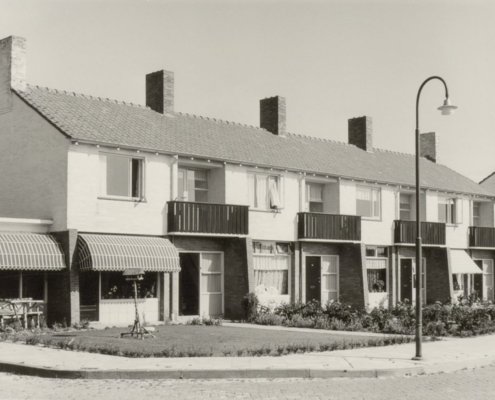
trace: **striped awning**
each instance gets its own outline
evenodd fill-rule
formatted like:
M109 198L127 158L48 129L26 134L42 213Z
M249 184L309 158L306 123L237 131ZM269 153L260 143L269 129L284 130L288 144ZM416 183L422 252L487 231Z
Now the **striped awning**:
M177 249L168 239L156 237L116 235L92 234L79 234L78 241L78 263L81 270L86 271L90 270L97 271L122 271L132 268L140 268L145 271L166 272L180 272L179 255Z
M10 233L2 232L0 235L0 270L33 270L56 271L66 268L63 251L57 241L50 234L26 233Z

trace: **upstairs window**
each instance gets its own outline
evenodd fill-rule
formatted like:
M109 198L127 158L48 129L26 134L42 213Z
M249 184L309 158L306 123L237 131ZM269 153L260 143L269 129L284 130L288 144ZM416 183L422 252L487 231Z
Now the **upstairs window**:
M380 217L381 202L380 189L371 187L362 186L358 186L356 193L356 211L357 215L368 218L373 219L379 219Z
M130 198L138 199L142 198L144 193L143 186L143 159L131 157L126 155L108 154L102 153L100 156L100 191L103 196Z
M410 194L405 194L401 193L400 195L399 208L399 218L400 220L409 221L412 219L411 207L412 199L412 195Z
M179 168L178 175L178 192L180 200L195 202L208 202L208 171L199 169L191 169Z
M249 204L253 209L268 210L274 210L282 208L283 206L282 202L281 177L276 175L270 175L254 173L248 173L248 180Z
M461 199L445 198L439 197L438 202L438 222L442 222L448 224L458 224L462 223L462 208Z
M473 202L473 226L478 227L482 226L481 225L480 212L481 207L481 203L479 202Z
M323 185L315 183L306 183L306 209L310 212L319 212L319 213L323 212Z

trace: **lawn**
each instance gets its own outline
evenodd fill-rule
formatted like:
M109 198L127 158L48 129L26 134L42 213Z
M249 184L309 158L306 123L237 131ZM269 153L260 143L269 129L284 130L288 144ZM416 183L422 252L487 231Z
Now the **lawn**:
M307 332L279 331L218 326L174 325L166 325L156 327L155 338L146 338L142 340L131 338L120 338L120 333L128 330L124 328L114 328L102 330L77 330L56 332L52 331L34 334L18 339L25 340L27 344L44 344L48 346L64 349L125 356L130 357L194 357L217 356L275 356L312 351L327 351L369 346L379 346L410 341L407 337L399 336L388 338L381 338L361 336L331 335Z

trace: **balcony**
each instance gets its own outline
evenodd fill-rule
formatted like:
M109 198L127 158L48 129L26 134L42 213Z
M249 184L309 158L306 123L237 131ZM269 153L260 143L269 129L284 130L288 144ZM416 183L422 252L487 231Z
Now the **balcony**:
M421 230L422 244L431 245L445 245L446 241L445 227L445 223L425 222L421 222ZM394 230L394 242L397 244L415 244L416 240L416 222L412 221L396 220Z
M478 227L470 226L469 229L469 246L474 247L495 248L495 228L491 227Z
M331 214L304 212L298 214L298 239L305 239L327 240L344 241L361 241L361 216Z
M215 234L240 235L248 235L248 206L221 204L191 202L179 201L172 201L168 203L168 233L175 233Z

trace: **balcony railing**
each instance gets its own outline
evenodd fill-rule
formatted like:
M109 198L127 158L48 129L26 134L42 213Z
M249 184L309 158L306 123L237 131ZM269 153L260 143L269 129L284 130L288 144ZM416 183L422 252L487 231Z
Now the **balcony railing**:
M469 229L469 247L491 247L495 248L495 228L491 227L478 227L471 226Z
M168 203L168 232L185 233L219 234L244 235L248 235L248 223L249 207L240 205L218 204L177 201L172 201Z
M445 245L446 241L445 227L445 223L427 222L421 222L421 230L422 244L435 245ZM415 244L417 235L416 232L416 221L395 220L394 237L395 243L408 243Z
M361 241L361 216L331 214L304 212L298 213L298 239L305 239L331 240L354 241Z

